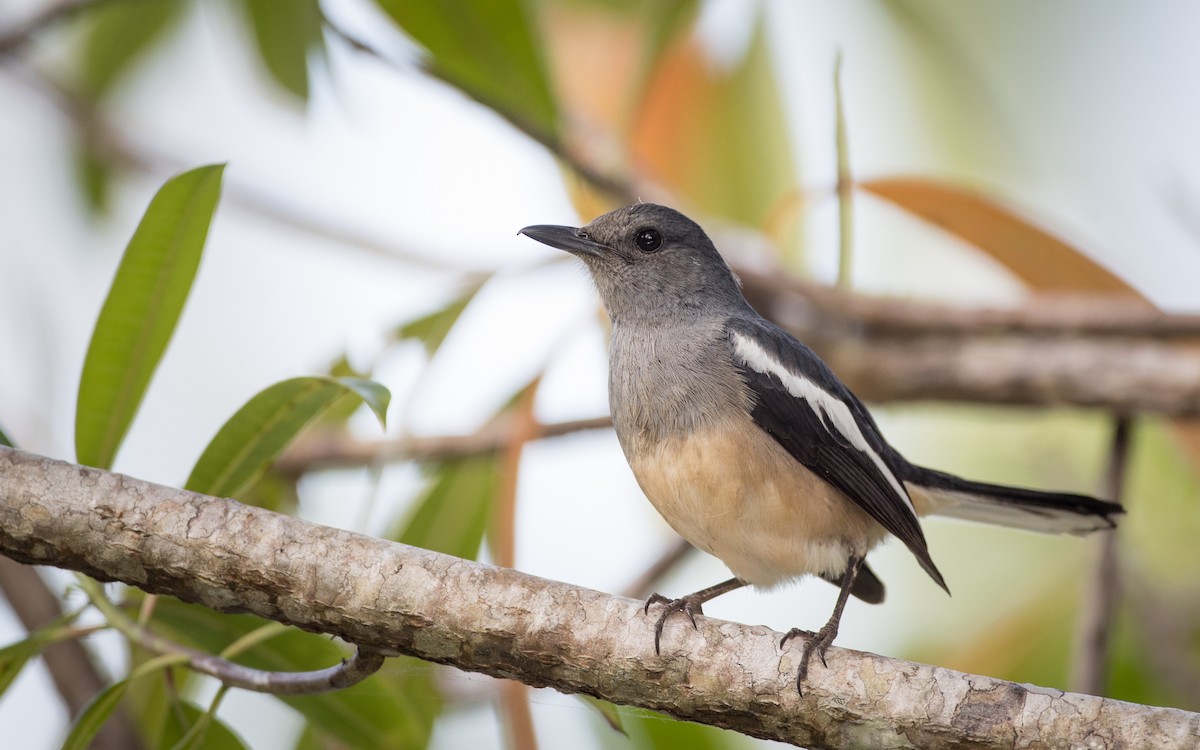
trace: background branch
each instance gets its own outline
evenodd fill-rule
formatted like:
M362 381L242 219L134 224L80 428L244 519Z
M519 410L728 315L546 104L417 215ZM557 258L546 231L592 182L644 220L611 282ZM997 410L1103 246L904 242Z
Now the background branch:
M48 646L42 653L44 663L69 715L76 716L107 684L84 646L78 639L68 639ZM62 613L58 597L49 589L34 567L18 563L6 558L0 558L0 591L26 630L30 632L57 619ZM92 741L95 750L128 750L143 746L128 716L118 710Z
M1121 593L1117 541L1117 529L1100 533L1093 543L1094 559L1089 573L1076 643L1071 684L1074 690L1091 694L1103 694L1107 683L1109 658L1113 620ZM1105 481L1104 498L1120 504L1125 504L1124 490L1129 457L1132 426L1130 418L1124 415L1115 417Z
M701 617L698 630L672 628L666 657L653 655L651 621L640 614L640 602L314 524L235 503L0 447L0 552L24 562L50 563L228 611L246 611L390 653L403 653L465 669L666 712L676 717L814 748L908 745L973 748L1128 747L1182 748L1192 745L1200 726L1200 714L1030 687L842 649L831 649L828 667L811 674L803 699L794 691L795 649L777 652L779 633Z
M1122 413L1147 412L1186 418L1200 417L1200 348L1191 344L1200 339L1200 316L1167 314L1123 298L1041 297L1017 309L965 309L914 301L871 297L768 275L743 273L746 292L757 307L818 351L861 398L877 402L934 400L1016 405L1099 407ZM410 437L384 442L359 440L342 432L313 433L300 438L281 458L276 467L289 475L312 469L367 465L379 459L426 461L484 453L508 446L512 435L510 420L498 420L469 435ZM540 439L611 426L608 416L536 425L529 439Z

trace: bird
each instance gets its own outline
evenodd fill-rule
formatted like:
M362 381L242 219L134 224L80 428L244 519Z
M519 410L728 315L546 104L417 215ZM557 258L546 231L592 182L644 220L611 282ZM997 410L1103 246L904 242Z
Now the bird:
M654 648L660 656L663 627L671 615L683 612L694 627L706 601L747 585L766 590L811 574L840 587L829 621L815 633L793 627L780 641L781 650L796 636L805 636L795 687L801 694L814 655L824 664L850 594L870 604L884 600L884 584L866 564L866 555L889 535L900 539L931 579L949 594L949 589L930 552L918 517L935 514L1041 532L1081 534L1114 527L1122 506L1085 495L1039 491L974 481L914 464L888 443L870 412L812 349L755 311L741 293L740 283L700 225L670 207L640 202L604 214L583 227L532 224L518 233L576 256L588 270L612 324L609 346L609 405L616 436L641 490L669 525L691 544L723 561L734 577L678 599L652 594L643 609L663 605L655 625Z

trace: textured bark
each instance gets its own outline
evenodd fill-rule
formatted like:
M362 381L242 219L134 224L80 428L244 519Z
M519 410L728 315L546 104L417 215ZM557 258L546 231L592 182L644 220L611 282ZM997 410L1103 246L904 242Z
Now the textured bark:
M53 564L232 612L248 612L379 649L568 692L583 692L618 703L663 711L674 716L812 748L1121 748L1194 748L1200 740L1200 714L1033 687L835 648L828 653L829 669L815 667L801 698L793 685L800 643L780 653L778 632L700 617L697 631L677 620L668 624L662 657L653 655L653 619L642 615L640 602L314 524L243 505L12 450L0 448L0 552L23 562Z

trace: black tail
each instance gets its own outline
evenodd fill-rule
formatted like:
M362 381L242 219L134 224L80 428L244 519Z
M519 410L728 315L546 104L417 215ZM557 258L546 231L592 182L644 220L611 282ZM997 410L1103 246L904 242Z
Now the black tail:
M1093 531L1116 527L1116 517L1124 513L1123 508L1117 504L1082 495L1040 491L971 481L946 473L909 464L904 477L914 501L923 512L1046 533L1086 534Z

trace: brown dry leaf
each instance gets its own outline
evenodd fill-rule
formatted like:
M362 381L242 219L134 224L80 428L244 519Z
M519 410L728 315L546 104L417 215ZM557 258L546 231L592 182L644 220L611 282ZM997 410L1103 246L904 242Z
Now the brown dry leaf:
M857 183L859 187L937 225L979 248L1002 264L1032 289L1045 292L1073 292L1140 295L1121 279L1091 259L1084 253L982 194L944 183L921 178L888 178Z
M1127 295L1151 303L1124 281L1079 250L981 194L936 181L920 178L888 178L857 183L859 187L904 209L938 226L981 249L1002 264L1032 289L1043 292ZM1194 465L1200 466L1200 423L1186 421L1174 421L1175 436Z

